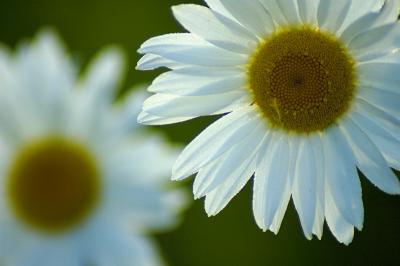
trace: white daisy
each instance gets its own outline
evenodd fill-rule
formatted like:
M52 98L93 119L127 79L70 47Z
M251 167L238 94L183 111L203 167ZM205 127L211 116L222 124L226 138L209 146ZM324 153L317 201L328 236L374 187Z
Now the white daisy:
M354 228L361 230L363 225L363 207L360 182L357 172L357 167L377 187L390 194L400 194L400 183L390 168L400 169L400 91L399 86L400 58L396 51L400 44L400 27L396 23L399 8L398 1L350 0L206 0L209 7L188 4L172 7L175 17L189 33L168 34L150 39L138 51L146 55L138 62L138 69L145 70L166 67L171 69L157 78L148 89L155 94L145 102L138 121L147 124L166 124L188 120L199 116L229 113L211 125L186 147L173 168L173 180L180 180L198 172L194 185L195 198L206 197L205 208L209 216L219 213L254 175L253 213L259 228L277 233L291 197L297 210L305 236L310 240L313 234L321 238L325 218L331 231L340 242L347 244L353 240Z
M55 37L49 33L43 33L31 44L22 46L15 55L0 49L0 129L1 157L0 229L0 264L10 266L101 266L116 265L121 266L136 265L149 266L162 265L151 240L143 235L150 230L158 230L175 223L177 211L183 206L181 190L169 190L165 187L176 150L166 145L160 137L150 135L138 126L136 118L145 95L133 94L117 105L113 105L114 94L123 70L123 57L118 49L110 48L100 54L82 78L77 78L76 70Z

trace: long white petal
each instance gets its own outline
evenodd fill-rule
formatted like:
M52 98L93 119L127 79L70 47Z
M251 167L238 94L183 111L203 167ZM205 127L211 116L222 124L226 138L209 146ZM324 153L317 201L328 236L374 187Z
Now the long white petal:
M400 96L400 74L400 64L396 63L371 62L369 63L361 64L357 70L360 82L360 86L364 87L375 88L399 94Z
M125 65L123 53L119 49L111 48L100 53L90 64L84 77L78 85L78 89L74 91L74 101L70 104L74 104L74 107L70 107L71 111L71 119L67 130L73 134L77 134L89 140L96 141L92 133L103 130L102 125L104 125L104 115L112 102L122 76Z
M311 144L307 139L303 139L301 142L295 173L292 192L293 201L299 216L303 231L308 240L312 238L313 224L314 226L317 203L317 177L317 170L315 165L316 161Z
M343 42L347 44L351 42L355 37L364 32L370 28L374 26L377 20L380 16L380 12L372 12L374 13L369 13L366 15L360 18L353 23L348 27L345 30L341 35L341 37L340 37Z
M256 37L243 27L232 20L223 16L220 14L204 6L189 4L181 4L172 8L175 17L180 23L184 27L190 32L202 37L207 41L223 49L238 53L247 54L252 52L257 45L257 41Z
M253 210L258 226L264 230L270 230L276 233L278 233L282 216L282 209L286 210L288 202L288 197L290 200L290 177L288 177L288 172L289 164L286 158L290 158L290 150L288 141L285 137L279 136L279 133L275 133L272 138L264 159L257 167L255 175L253 205Z
M252 131L252 127L258 123L258 116L253 106L241 108L223 117L212 124L199 135L188 145L186 147L177 160L173 168L173 179L178 180L184 178L193 174L206 165L240 142L248 133Z
M110 48L100 53L97 58L92 61L80 85L83 88L90 91L94 95L96 95L96 98L106 98L111 99L113 98L108 96L116 91L114 91L122 77L123 70L124 64L124 58L122 52L118 49L114 48Z
M350 43L355 37L364 32L372 28L385 25L385 24L392 23L397 19L398 14L398 10L399 0L388 0L384 2L384 3L381 9L377 11L373 11L364 15L356 20L348 26L342 34L340 38L346 43Z
M344 133L348 142L352 149L357 162L357 166L372 183L385 192L391 194L400 194L400 183L398 179L390 168L385 160L373 142L369 139L367 135L363 132L350 120L346 119L341 122L341 129Z
M203 187L207 187L213 180L209 178L218 168L221 163L225 161L227 157L231 154L231 150L229 150L223 154L217 158L217 159L201 168L197 174L193 183L193 191L194 199L198 199L204 196L204 194L200 192Z
M280 4L280 0L259 0L264 7L271 15L275 23L279 26L285 26L289 24L290 24L289 20L286 16L285 12L283 12L282 7Z
M162 67L166 67L171 69L175 69L181 67L182 65L178 63L171 60L169 60L160 56L152 54L145 54L138 62L136 68L138 70L153 70Z
M248 60L246 56L240 55L217 47L207 42L201 38L193 34L187 33L179 33L175 34L170 34L154 37L143 43L139 50L140 53L148 53L160 56L169 60L184 64L216 67L221 66L236 66L246 64Z
M326 182L325 167L325 160L323 152L323 148L321 140L319 134L315 134L310 137L310 142L313 152L315 160L316 176L316 201L315 218L313 226L313 233L321 240L323 232L325 217L325 186Z
M215 215L222 210L237 193L241 190L251 177L254 173L256 168L256 162L255 158L257 153L262 150L258 148L263 146L266 141L267 141L268 135L264 133L265 135L264 139L261 138L261 140L253 155L246 159L244 163L233 173L230 178L226 180L223 184L214 190L206 196L205 205L205 209L208 215Z
M178 95L197 96L212 94L224 93L230 91L242 89L245 90L246 82L246 77L242 69L230 68L221 68L201 67L191 66L164 73L156 78L148 89L149 91L157 93L162 93Z
M110 112L108 125L111 125L107 128L109 133L110 134L125 134L141 126L137 122L137 118L141 111L142 104L149 95L146 91L144 86L138 86L129 90L129 92L122 101L118 102Z
M384 53L392 50L400 46L400 41L398 37L400 34L400 25L397 23L393 23L374 28L364 32L360 34L352 40L349 44L349 48L355 56L359 61L365 61L370 60Z
M336 33L341 27L348 14L352 1L334 0L322 0L319 2L318 13L318 23L320 27L334 33Z
M340 242L346 245L350 244L352 242L354 235L354 226L350 223L344 219L336 204L335 204L330 187L327 185L325 192L325 200L326 198L325 205L326 205L325 212L327 223L332 233L336 238Z
M183 96L167 94L156 94L148 98L143 104L143 111L156 116L167 117L183 117L202 116L215 114L219 114L232 111L242 106L251 105L251 99L248 93L244 91L235 91L224 93L211 95L197 96Z
M204 0L211 9L219 13L224 16L233 19L231 20L235 20L231 13L228 11L222 3L221 0Z
M376 88L361 87L357 93L357 97L389 113L393 113L394 115L399 116L400 114L400 94L391 92L386 90L374 89Z
M294 25L299 24L301 23L301 19L299 13L297 0L281 0L277 1L277 3L280 8L282 12L289 24Z
M256 35L261 38L274 31L275 27L272 18L270 14L268 14L259 1L238 1L224 0L220 0L223 5L235 18L239 22L246 27Z
M138 116L137 121L138 123L148 125L165 125L177 123L193 119L194 117L162 117L149 114L145 112L141 112Z
M256 165L253 157L245 161L246 164L244 164L234 172L228 180L227 180L220 186L207 195L205 201L205 209L206 213L210 216L214 216L218 214L232 199L235 196L240 192L247 183L251 177L254 173Z
M0 48L0 88L1 86L0 94L0 126L3 132L3 137L7 138L7 144L16 144L21 141L21 139L25 132L29 131L27 126L24 120L30 120L30 113L26 114L26 108L21 108L21 99L20 94L25 95L19 89L20 84L19 83L20 79L15 70L15 65L12 60L11 56L11 52L2 47ZM13 119L10 119L9 113L13 113Z
M378 124L369 117L362 113L354 112L352 115L352 119L369 138L373 141L380 151L391 168L400 169L400 149L398 149L400 142L389 132L384 129Z
M231 149L212 167L205 178L201 178L203 182L194 184L194 194L196 198L202 197L214 190L228 179L237 177L237 172L242 170L247 164L246 159L254 157L255 152L261 144L266 131L264 121L261 121L252 132L245 137L243 141L242 141Z
M400 119L391 112L387 112L365 101L361 100L357 100L357 101L354 105L354 110L362 113L369 117L373 122L377 124L383 129L387 132L391 134L394 138L400 141Z
M345 29L355 21L361 17L367 14L372 11L376 12L380 11L383 5L384 1L385 0L351 0L351 6L350 6L348 14L343 23L342 29Z
M13 89L13 93L22 93L22 97L18 100L18 104L24 107L25 119L20 123L26 123L30 126L30 130L25 130L22 135L30 134L37 130L40 135L42 130L47 130L56 131L65 129L65 120L67 116L66 100L75 84L76 76L76 71L61 42L54 33L46 31L39 34L36 41L31 45L21 46L13 60L13 65L18 83Z
M356 226L360 231L363 225L363 206L361 192L361 186L356 167L355 159L352 153L344 139L343 135L337 127L332 127L325 135L322 139L323 140L324 150L326 177L327 185L329 188L334 201L338 209L342 215L347 221L355 226Z
M319 4L319 0L298 0L297 3L298 3L299 15L303 23L310 23L314 25L317 24L317 12Z
M278 233L280 228L291 197L292 188L293 184L293 180L295 173L298 157L300 142L298 138L287 138L287 142L289 145L289 158L288 163L289 165L287 174L288 182L287 186L284 192L281 204L277 210L277 211L270 229L273 232Z

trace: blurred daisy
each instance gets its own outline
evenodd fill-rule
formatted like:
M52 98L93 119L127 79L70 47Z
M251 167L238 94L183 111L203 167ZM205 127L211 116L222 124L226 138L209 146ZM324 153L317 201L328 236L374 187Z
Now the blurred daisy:
M153 38L143 44L139 52L145 54L138 64L138 69L145 70L166 67L172 70L159 76L148 89L156 94L145 101L139 122L147 124L166 124L188 120L199 116L229 113L211 125L186 147L173 168L173 180L180 180L198 172L194 185L195 198L206 197L205 208L208 215L217 215L243 187L254 174L253 212L259 228L277 233L291 197L298 213L305 236L310 240L313 234L321 238L325 219L332 232L339 241L347 244L352 241L355 227L361 231L363 224L363 207L360 182L357 172L357 166L373 184L389 194L400 194L400 183L390 168L400 169L400 93L399 86L400 56L393 51L400 45L400 28L396 23L398 11L398 1L355 0L351 1L322 0L206 0L209 7L188 4L173 7L174 16L190 33L169 34Z
M83 78L77 80L76 70L55 37L49 33L43 33L31 44L22 46L15 55L0 49L0 138L1 150L0 249L0 264L10 266L73 266L138 265L149 266L162 264L150 240L142 235L149 230L160 229L174 224L178 210L182 207L182 193L176 190L168 190L164 187L177 150L166 145L161 138L147 134L140 129L135 121L144 97L133 94L117 105L113 105L114 94L123 70L123 57L117 49L111 48L101 53L88 69Z

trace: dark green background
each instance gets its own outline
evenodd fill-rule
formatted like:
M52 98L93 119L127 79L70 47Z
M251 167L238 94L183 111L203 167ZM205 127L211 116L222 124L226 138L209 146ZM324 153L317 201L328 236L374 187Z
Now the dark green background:
M184 222L173 232L156 235L164 257L170 266L229 266L294 265L400 265L399 245L400 241L400 198L386 195L376 189L363 178L363 194L365 209L364 231L357 232L353 242L348 248L336 242L326 226L322 241L307 241L302 234L298 219L291 203L278 236L260 231L253 220L251 208L251 188L250 184L239 194L221 214L214 218L208 218L203 210L203 200L196 201L184 216ZM125 88L134 84L151 81L159 72L140 72L133 70L138 57L136 50L142 42L152 36L181 30L171 15L170 6L183 2L178 0L116 0L112 1L44 0L0 0L0 41L12 46L23 38L31 38L42 26L52 26L56 28L67 44L69 48L83 65L103 46L114 43L122 46L129 54L129 66ZM172 141L186 143L202 130L210 121L209 119L199 119L190 122L153 129L165 132ZM192 183L192 179L185 183L189 189Z

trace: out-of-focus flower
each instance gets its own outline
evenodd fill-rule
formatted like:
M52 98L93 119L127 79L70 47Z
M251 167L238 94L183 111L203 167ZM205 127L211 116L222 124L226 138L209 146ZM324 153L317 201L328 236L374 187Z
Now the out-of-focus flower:
M135 121L144 95L139 93L131 94L122 102L113 103L114 94L123 71L124 57L118 49L111 48L101 52L91 64L82 78L77 78L77 71L56 37L52 33L46 32L39 35L35 41L21 46L16 53L0 49L0 169L1 173L0 224L0 265L40 266L119 265L149 266L162 264L151 240L143 235L150 230L158 230L173 225L176 221L177 212L185 204L182 191L165 187L177 150L165 144L162 138L145 132Z
M159 76L148 89L156 94L145 101L139 121L146 124L166 124L188 120L199 116L229 113L210 126L185 148L174 166L172 179L180 180L198 172L194 185L195 198L206 197L205 208L208 215L217 215L255 174L253 208L255 219L260 228L278 233L288 204L292 196L305 236L310 240L313 234L321 238L325 219L332 232L339 241L347 244L352 241L355 228L362 230L364 214L360 182L357 172L357 166L373 184L389 194L400 194L400 182L390 168L400 169L400 91L399 86L400 56L393 50L399 47L400 28L396 21L399 9L397 0L378 1L374 0L245 0L205 0L209 7L188 4L172 7L175 17L189 33L168 34L150 39L141 46L139 52L145 54L138 64L138 69L145 70L166 67L172 70Z

